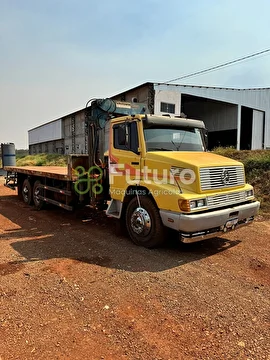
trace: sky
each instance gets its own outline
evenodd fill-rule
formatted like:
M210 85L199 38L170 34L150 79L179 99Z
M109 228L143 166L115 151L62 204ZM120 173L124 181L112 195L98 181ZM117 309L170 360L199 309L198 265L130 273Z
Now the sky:
M148 81L163 82L270 48L270 37L269 24L270 4L269 0L184 0L133 0L0 0L0 143L14 142L17 149L28 149L28 130L32 128L82 108L91 97L108 97ZM174 83L212 86L246 88L257 87L270 87L270 52L263 55L228 67Z

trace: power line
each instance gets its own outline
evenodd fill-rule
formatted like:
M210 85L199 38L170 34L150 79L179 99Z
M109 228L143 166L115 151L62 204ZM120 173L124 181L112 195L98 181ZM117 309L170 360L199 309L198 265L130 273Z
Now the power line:
M245 56L225 63L208 68L198 71L185 75L179 77L162 83L160 84L165 84L176 81L184 79L198 75L215 70L229 65L255 57L261 55L270 51L270 48L268 49Z

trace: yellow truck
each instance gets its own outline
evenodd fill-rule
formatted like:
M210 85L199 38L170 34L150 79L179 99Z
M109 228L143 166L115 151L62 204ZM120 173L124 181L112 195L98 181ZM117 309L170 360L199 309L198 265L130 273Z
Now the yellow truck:
M67 169L55 167L6 167L7 174L6 185L12 188L18 188L18 193L26 204L33 204L40 210L47 202L71 210L77 206L91 205L95 209L104 210L108 216L116 218L125 223L130 237L135 244L150 248L161 245L166 239L165 229L169 228L177 231L181 242L189 243L217 236L251 223L259 209L260 203L255 200L253 187L245 182L244 164L228 158L217 155L207 151L207 133L204 122L185 118L150 115L145 113L145 108L139 104L132 104L105 99L95 99L86 109L86 123L88 130L89 155L70 155Z

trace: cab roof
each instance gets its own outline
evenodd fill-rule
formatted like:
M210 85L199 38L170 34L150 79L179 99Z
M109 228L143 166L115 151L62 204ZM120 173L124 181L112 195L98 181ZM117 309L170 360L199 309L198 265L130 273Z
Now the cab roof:
M152 115L148 115L148 114L143 117L142 116L143 124L144 128L158 127L165 128L172 127L170 128L181 127L188 127L205 129L205 125L203 121L199 120L190 119L177 117L162 116Z

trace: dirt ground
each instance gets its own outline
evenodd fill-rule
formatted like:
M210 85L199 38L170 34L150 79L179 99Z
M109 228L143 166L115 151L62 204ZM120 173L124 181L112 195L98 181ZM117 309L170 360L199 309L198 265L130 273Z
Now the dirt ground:
M222 237L190 245L183 245L171 240L163 249L149 250L135 246L126 236L117 236L114 221L89 212L69 213L57 208L37 211L18 200L14 192L0 185L0 360L19 359L107 359L174 360L178 359L257 360L270 359L270 221L258 217L253 224Z

